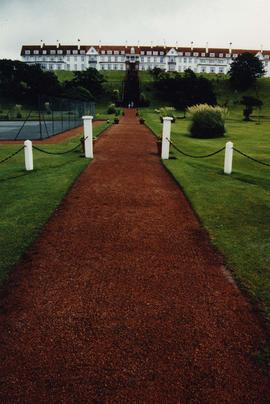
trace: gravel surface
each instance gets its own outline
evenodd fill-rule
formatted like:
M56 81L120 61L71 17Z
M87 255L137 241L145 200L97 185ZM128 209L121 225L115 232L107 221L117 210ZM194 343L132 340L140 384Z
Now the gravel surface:
M206 233L201 226L182 192L160 163L154 138L146 127L137 123L134 110L127 110L119 125L115 125L106 131L95 146L95 159L76 182L63 202L49 221L39 238L12 274L1 301L0 335L0 403L246 403L267 403L270 396L269 378L254 362L254 353L264 342L266 337L259 320L250 305L226 273L222 258L212 249Z

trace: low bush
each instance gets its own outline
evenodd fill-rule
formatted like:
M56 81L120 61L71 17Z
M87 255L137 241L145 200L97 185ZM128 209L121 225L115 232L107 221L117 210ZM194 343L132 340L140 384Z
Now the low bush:
M189 128L191 136L197 138L213 138L220 137L224 136L225 132L224 118L226 114L226 109L219 107L214 107L207 104L200 104L188 108L188 111L191 116L192 122L190 128Z
M163 118L165 117L169 117L173 118L173 121L171 122L175 122L175 113L176 111L174 107L164 106L166 107L161 107L160 109L156 109L155 112L159 113L160 117L160 121L163 122Z
M113 104L110 104L107 110L107 113L110 114L115 114L116 112L116 108L115 104L111 103Z

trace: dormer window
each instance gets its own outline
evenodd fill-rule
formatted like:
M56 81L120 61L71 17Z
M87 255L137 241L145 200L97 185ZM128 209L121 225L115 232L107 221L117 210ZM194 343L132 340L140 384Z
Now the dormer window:
M200 56L205 57L206 54L204 52L200 54L202 55Z
M190 52L185 52L185 56L190 56L191 55Z
M140 54L143 55L146 53L143 51L141 51Z
M226 58L230 58L231 56L230 52L229 54L228 52L226 55Z
M155 50L153 53L154 56L157 56L158 54L157 50L156 52Z
M121 55L125 55L125 51L122 50L121 53Z
M183 52L179 52L179 56L183 56Z
M160 55L164 55L164 52L162 51L160 51Z
M215 53L210 53L210 57L215 57Z
M152 55L152 52L151 51L147 51L147 55Z
M107 52L108 55L111 55L112 53L111 49L110 51L109 49Z
M116 55L119 55L119 51L115 50L117 51L114 51L115 56Z
M84 55L85 54L85 50L80 50L80 54Z
M70 52L72 51L68 50L66 51L67 55L70 55L72 53Z
M233 54L233 58L237 58L238 56L238 54Z
M30 50L25 50L25 54L28 55L32 54L31 53Z
M135 52L135 50L133 46L131 49L131 54L134 54Z
M196 57L200 56L199 55L199 53L198 52L194 52L193 56Z
M78 50L73 50L73 54L76 55L78 54Z
M44 50L42 51L43 55L46 55L48 53L46 52L48 51Z
M37 55L39 54L39 51L38 50L34 50L34 54Z
M221 58L223 58L224 54L223 56L223 53L220 53L219 56Z
M56 54L56 51L55 50L51 50L50 53L51 54Z
M103 51L102 49L101 54L103 54L104 56L105 52L104 49Z
M63 54L63 51L62 50L58 50L57 53L57 54L61 54L59 55Z

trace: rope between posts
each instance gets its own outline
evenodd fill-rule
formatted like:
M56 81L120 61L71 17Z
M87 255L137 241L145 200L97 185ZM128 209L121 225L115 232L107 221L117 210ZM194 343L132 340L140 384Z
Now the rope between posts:
M80 147L81 145L81 143L80 143L74 147L73 148L63 152L51 152L41 149L38 147L34 145L33 144L33 149L34 149L40 152L51 155L62 155L70 153L74 151Z
M206 155L196 156L188 154L179 149L172 141L167 138L166 138L173 147L180 153L185 156L193 158L205 158L213 156L225 150L225 147L223 147L220 149L212 153L210 153Z
M242 152L236 148L233 147L234 152L235 151L241 155L259 164L270 167L270 164L263 162L252 157Z
M12 158L24 149L25 146L22 146L20 149L10 155L5 158L1 160L0 159L0 164L1 164L7 161Z

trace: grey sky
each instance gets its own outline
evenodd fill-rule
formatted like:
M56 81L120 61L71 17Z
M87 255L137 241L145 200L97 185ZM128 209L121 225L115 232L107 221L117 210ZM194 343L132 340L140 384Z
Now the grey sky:
M227 47L230 41L235 48L251 48L260 49L261 45L266 49L270 49L270 41L268 17L270 13L270 0L226 0L222 1L212 0L136 0L132 1L116 0L21 0L0 0L0 58L19 58L20 49L22 44L39 44L41 39L46 43L55 44L57 39L64 44L75 43L79 37L82 44L97 44L100 39L103 44L123 44L127 41L135 45L139 40L141 44L163 44L164 39L167 45L174 45L178 40L179 46L189 45L192 40L195 46L204 46L208 40L210 47Z

